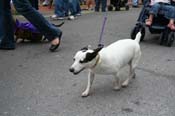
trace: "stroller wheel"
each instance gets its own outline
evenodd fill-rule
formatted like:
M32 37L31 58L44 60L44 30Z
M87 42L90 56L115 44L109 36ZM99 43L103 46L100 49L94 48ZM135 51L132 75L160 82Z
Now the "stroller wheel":
M120 6L116 6L115 9L115 11L120 11Z
M145 28L140 25L136 25L131 31L131 35L130 33L131 39L135 39L137 33L141 30L142 36L141 35L141 40L139 41L143 41L144 40L145 32Z
M139 31L139 30L138 26L135 26L131 31L130 36L132 37L130 38L134 40L136 36L136 35Z
M111 5L108 6L108 11L113 11L113 6Z
M161 34L160 39L160 45L167 45L170 32L170 29L166 28Z
M165 36L163 31L160 36L160 45L163 45L165 41Z
M175 38L174 33L175 32L170 32L168 36L167 43L165 44L169 47L171 47L174 41L174 36Z

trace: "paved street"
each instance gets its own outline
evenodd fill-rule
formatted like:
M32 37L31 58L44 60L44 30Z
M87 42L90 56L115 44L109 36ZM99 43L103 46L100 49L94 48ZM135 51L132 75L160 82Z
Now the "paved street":
M159 35L151 35L148 30L144 39L146 40L141 43L142 56L136 71L136 78L131 82L127 88L123 88L119 91L114 91L112 87L113 76L109 76L97 75L94 81L92 88L91 95L86 98L82 98L81 94L85 88L87 83L87 71L84 71L78 75L74 75L69 72L69 68L73 61L73 57L76 51L89 44L94 48L97 46L103 19L105 13L86 13L77 19L78 20L70 21L66 20L64 25L60 28L63 30L63 36L61 45L58 52L50 53L48 49L50 45L48 42L36 43L31 43L27 42L23 43L18 43L15 51L0 51L0 116L175 116L175 44L171 47L160 46L158 41ZM130 37L130 32L135 24L141 8L135 9L132 8L128 11L109 12L106 14L108 18L105 28L104 37L103 35L105 46L117 40ZM120 75L126 78L127 74L127 68L125 68ZM52 21L52 23L59 23L59 21Z

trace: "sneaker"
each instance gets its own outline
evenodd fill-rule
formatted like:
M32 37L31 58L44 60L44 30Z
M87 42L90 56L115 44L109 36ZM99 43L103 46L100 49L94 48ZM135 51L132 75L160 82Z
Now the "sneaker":
M60 17L55 14L51 16L51 19L58 20L64 20L64 17Z
M68 15L68 20L74 20L78 17L71 15L69 17Z
M76 16L81 16L81 13L77 13Z
M48 6L49 4L49 2L47 1L45 1L41 4L44 6Z

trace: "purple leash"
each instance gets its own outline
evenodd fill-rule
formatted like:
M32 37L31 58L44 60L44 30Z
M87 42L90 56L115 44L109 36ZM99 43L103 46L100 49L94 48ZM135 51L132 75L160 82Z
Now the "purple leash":
M107 16L105 16L104 19L101 31L99 41L98 47L104 47L104 45L102 43L102 38L104 31L105 23L106 25Z

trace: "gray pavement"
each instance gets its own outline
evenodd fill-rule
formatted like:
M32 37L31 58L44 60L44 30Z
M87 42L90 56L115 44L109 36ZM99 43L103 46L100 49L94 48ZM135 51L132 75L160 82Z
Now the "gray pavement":
M91 14L86 14L73 21L65 21L65 24L60 28L64 31L61 45L58 52L52 53L48 52L49 43L45 42L39 43L18 43L15 51L0 51L0 116L175 116L175 44L171 47L166 47L158 45L158 39L159 35L151 35L147 30L145 41L141 43L142 57L136 71L137 76L129 85L127 88L123 88L119 91L113 91L112 86L113 76L105 76L97 75L93 84L91 94L88 98L81 98L81 93L85 89L87 81L87 71L84 71L80 74L76 76L72 75L68 70L73 61L71 60L76 51L85 46L90 44L94 49L97 45L97 44L104 15L104 13L89 13ZM130 9L129 11L111 12L106 13L108 17L104 35L103 35L105 46L117 40L130 37L130 32L135 24L140 11L140 9ZM121 74L121 76L127 76L124 72L126 69ZM52 21L52 23L60 23L57 21Z

